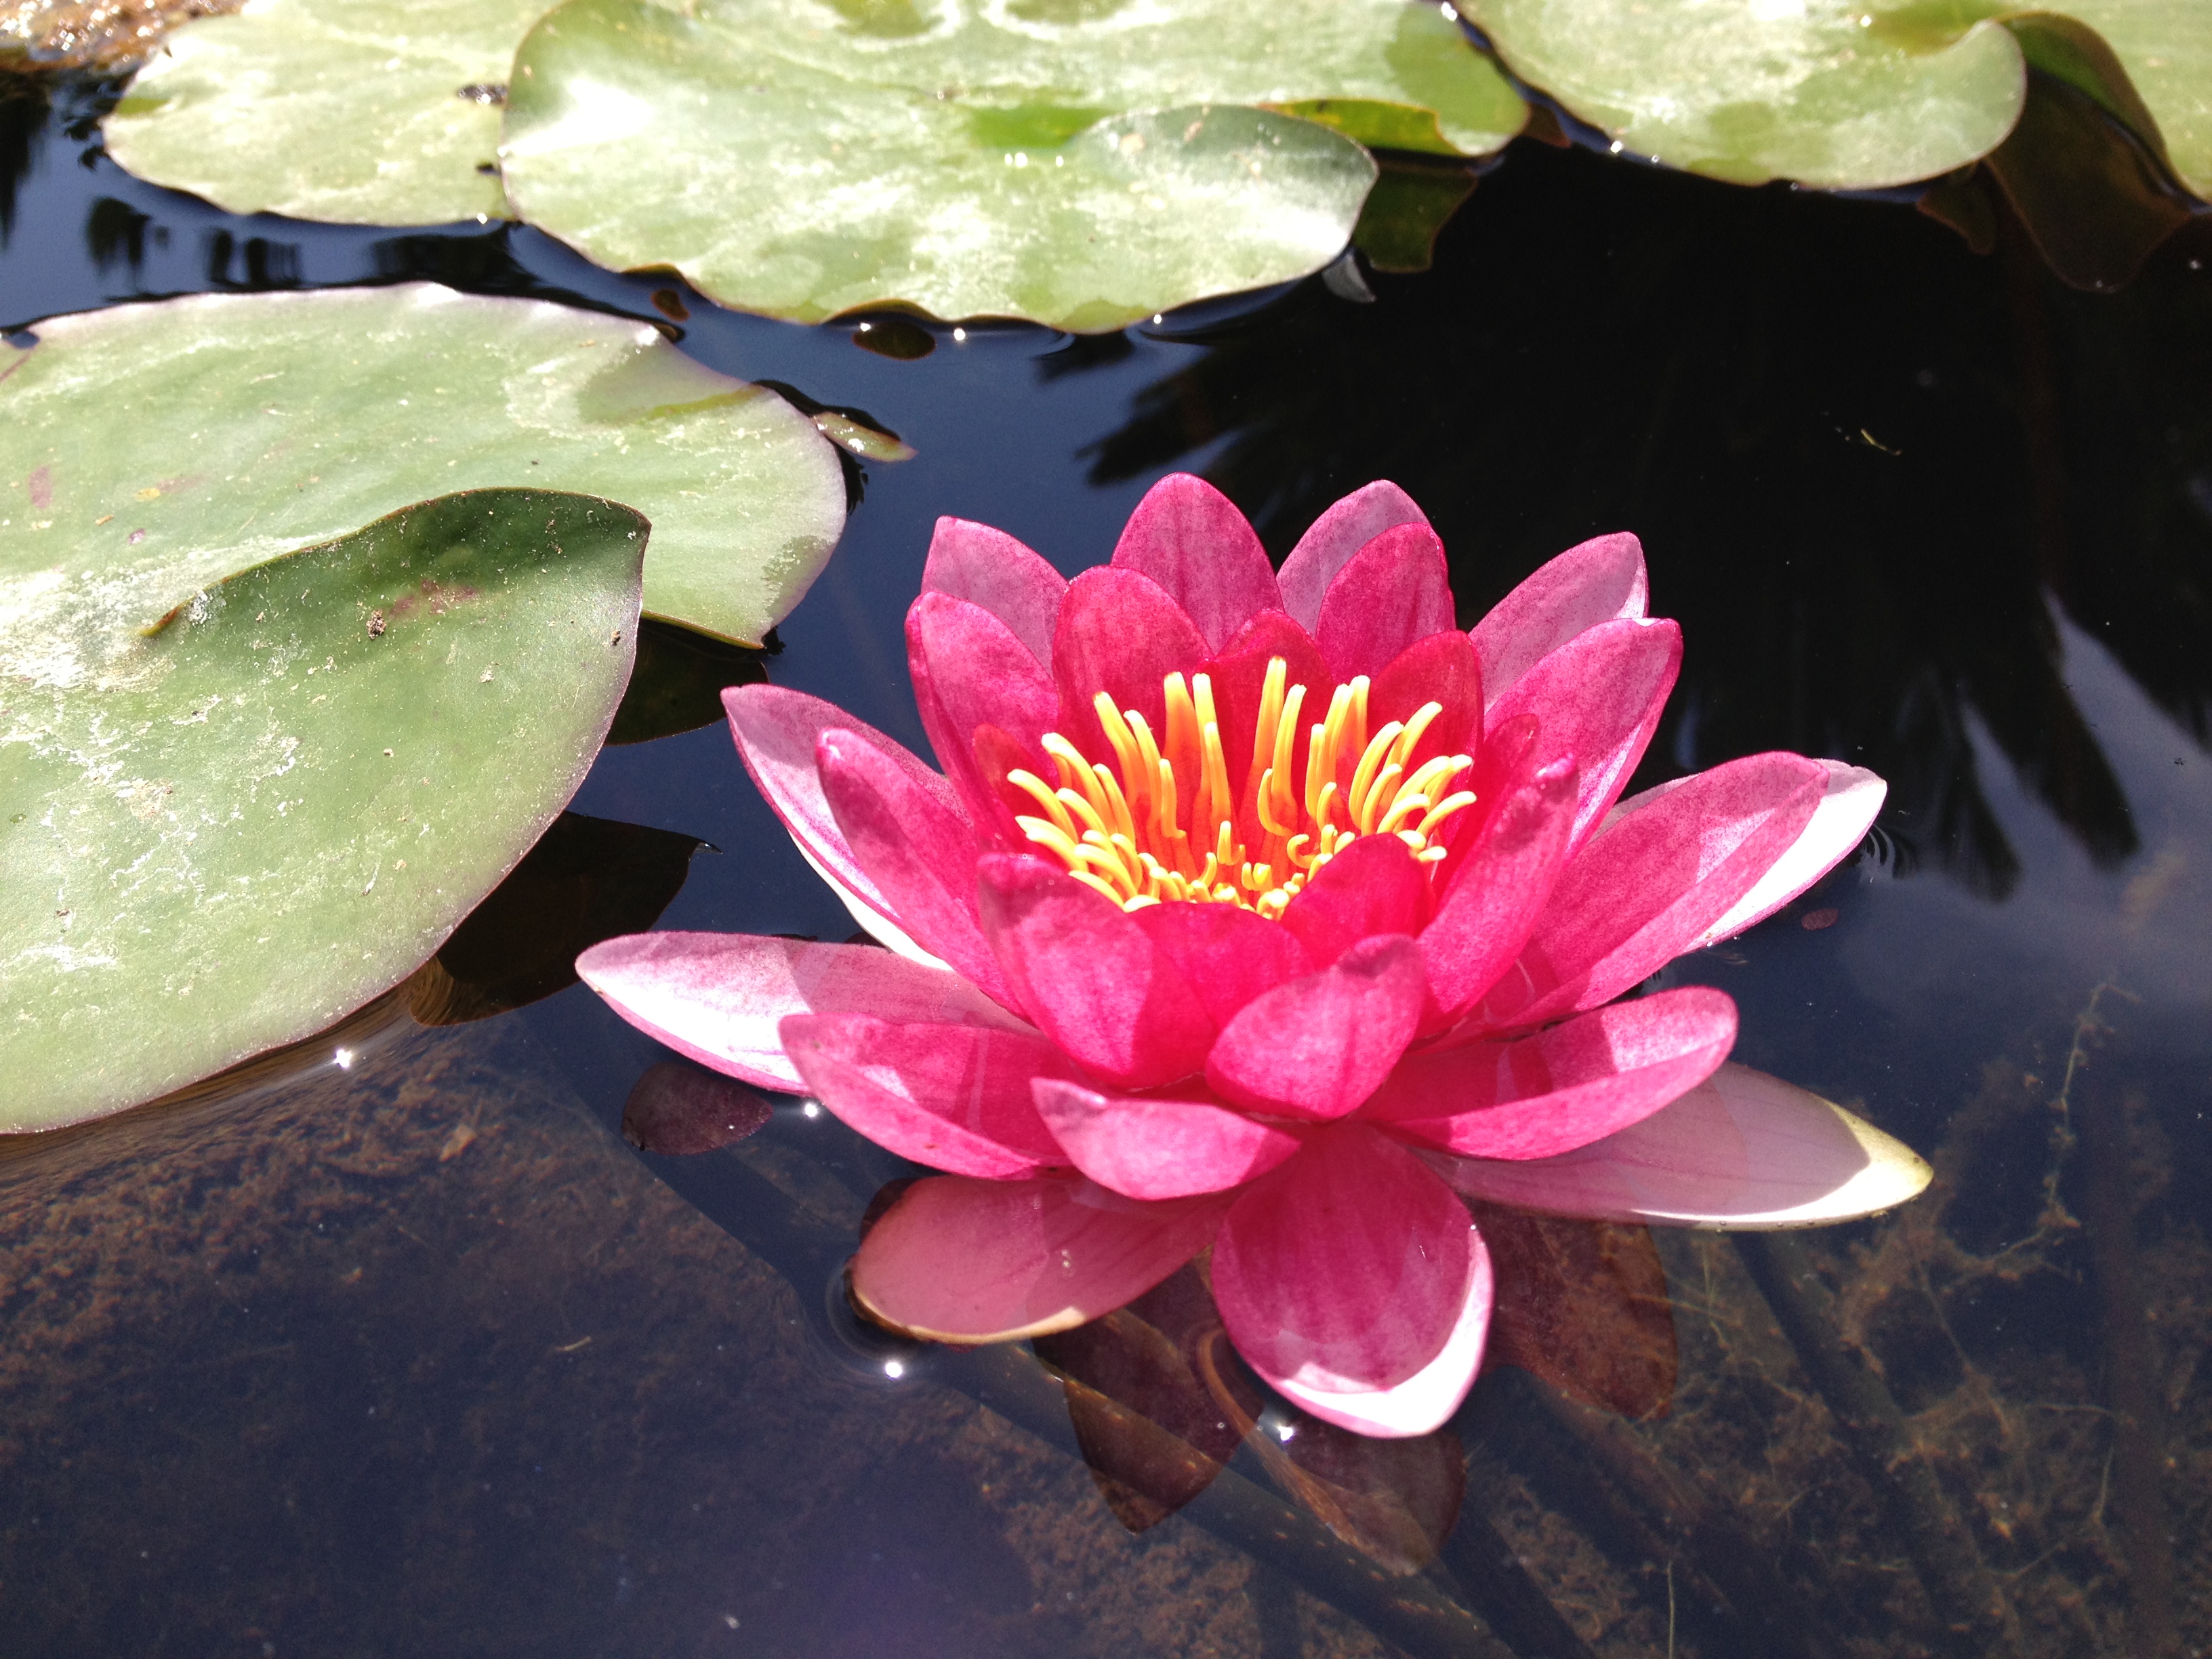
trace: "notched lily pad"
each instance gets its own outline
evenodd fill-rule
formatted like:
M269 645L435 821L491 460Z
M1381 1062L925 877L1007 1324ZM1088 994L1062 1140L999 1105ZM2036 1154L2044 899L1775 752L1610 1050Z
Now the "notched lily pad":
M328 1025L415 969L543 832L589 769L632 665L647 522L631 509L587 496L489 489L433 500L209 586L149 629L127 580L110 585L36 557L81 551L34 532L0 541L0 1132L56 1127L152 1098Z
M345 532L410 502L466 488L523 485L580 491L635 503L655 526L645 587L647 612L739 643L757 643L802 596L842 532L845 494L839 459L810 421L775 394L706 368L646 325L539 301L475 296L421 283L386 289L200 296L48 320L27 355L1 350L0 487L19 510L0 509L0 568L98 571L116 606L141 618L233 571Z
M1374 173L1358 141L1471 155L1497 149L1521 126L1526 106L1442 13L1389 0L1291 0L1263 9L1229 0L1086 5L1075 15L953 0L902 8L894 28L879 10L801 0L708 0L682 13L641 0L567 0L534 29L518 53L502 155L511 200L525 217L612 268L670 264L722 303L805 320L897 306L944 319L1018 316L1081 331L1104 331L1193 300L1288 280L1317 269L1342 249Z

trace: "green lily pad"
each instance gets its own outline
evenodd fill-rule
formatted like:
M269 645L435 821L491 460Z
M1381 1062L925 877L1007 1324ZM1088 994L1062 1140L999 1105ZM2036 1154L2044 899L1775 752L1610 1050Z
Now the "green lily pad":
M632 667L647 521L629 508L580 495L489 489L431 501L204 587L165 617L140 608L143 583L83 570L84 548L33 533L0 541L0 1133L55 1127L147 1100L328 1025L414 970L538 839L584 778Z
M842 531L845 495L840 461L810 420L773 393L706 369L647 325L541 302L459 295L428 283L386 289L196 297L53 319L38 325L39 343L0 374L0 570L99 571L118 613L145 619L202 585L290 550L325 541L411 502L467 488L525 485L593 494L635 504L655 525L645 586L647 613L739 643L756 644L801 598Z
M244 14L204 19L170 33L166 52L142 70L104 126L108 150L125 169L159 184L191 191L234 213L278 212L305 218L398 226L445 222L507 212L495 165L502 97L516 44L546 7L541 0L260 0Z
M1677 167L1744 183L1779 177L1829 187L1877 187L1932 178L1988 154L2010 131L2025 96L2025 69L2013 38L1996 22L1970 23L1954 36L1883 27L1890 6L1875 0L1746 0L1746 3L1701 4L1693 0L1464 0L1461 9L1484 30L1510 67L1631 150Z
M1526 106L1440 10L1389 0L1182 0L1150 6L1119 0L706 0L682 13L641 0L568 0L538 25L517 52L502 156L510 198L522 216L609 267L672 266L720 302L806 321L870 307L900 306L944 319L1012 315L1079 331L1107 331L1191 300L1291 279L1321 267L1344 248L1376 171L1354 139L1462 154L1498 148L1522 124Z
M2202 196L2212 183L2212 9L2197 0L2078 0L2047 9L1961 0L1756 0L1720 6L1693 0L1469 0L1462 7L1516 71L1633 151L1691 170L1747 183L1779 177L1833 188L1871 188L1932 179L1989 154L2011 132L2022 108L2028 63L2079 87L2140 130L2146 110L2180 179Z
M2053 9L2094 29L2118 61L2158 130L2143 137L2162 143L2165 156L2183 183L2199 198L2212 200L2212 9L2198 0L2074 0Z

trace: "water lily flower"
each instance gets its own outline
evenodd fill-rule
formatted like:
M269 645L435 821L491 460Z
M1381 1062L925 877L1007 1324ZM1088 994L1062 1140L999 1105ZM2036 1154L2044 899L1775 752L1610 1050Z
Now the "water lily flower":
M828 702L768 684L725 693L742 759L804 854L885 949L670 932L607 941L580 959L580 974L630 1022L695 1060L754 1085L809 1094L862 1135L945 1175L916 1182L866 1236L851 1270L855 1297L883 1322L922 1335L974 1343L1060 1331L1124 1305L1210 1247L1212 1284L1229 1339L1269 1384L1322 1419L1370 1435L1419 1435L1450 1416L1479 1370L1492 1294L1491 1261L1459 1193L1557 1214L1717 1225L1796 1224L1887 1207L1924 1185L1927 1166L1872 1127L1792 1086L1724 1063L1737 1030L1732 1000L1704 986L1625 997L1670 959L1747 928L1808 887L1862 840L1885 788L1864 769L1784 753L1755 755L1620 799L1660 717L1680 658L1677 626L1647 616L1645 564L1633 536L1605 536L1560 554L1468 632L1457 628L1443 545L1403 491L1378 482L1330 507L1276 571L1238 510L1200 479L1171 476L1143 499L1107 565L1066 580L1031 549L986 526L941 519L906 627L915 696L941 771Z

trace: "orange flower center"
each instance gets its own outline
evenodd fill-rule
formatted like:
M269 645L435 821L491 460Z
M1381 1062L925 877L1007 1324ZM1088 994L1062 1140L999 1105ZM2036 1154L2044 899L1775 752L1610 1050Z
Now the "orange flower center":
M1431 874L1447 852L1436 840L1440 825L1477 799L1473 792L1449 787L1473 763L1466 754L1435 757L1408 771L1413 754L1443 708L1431 700L1405 720L1368 732L1368 677L1336 687L1325 718L1307 726L1304 791L1296 784L1296 751L1308 689L1288 684L1285 659L1270 661L1255 720L1252 758L1241 796L1231 790L1208 675L1165 677L1166 732L1156 735L1137 711L1118 710L1103 690L1093 701L1115 763L1091 763L1061 733L1047 733L1042 745L1060 773L1056 788L1024 769L1006 775L1042 814L1017 817L1026 838L1064 863L1069 873L1130 909L1170 900L1231 903L1276 920L1315 872L1362 836L1395 835ZM1258 830L1258 846L1247 848L1239 819Z

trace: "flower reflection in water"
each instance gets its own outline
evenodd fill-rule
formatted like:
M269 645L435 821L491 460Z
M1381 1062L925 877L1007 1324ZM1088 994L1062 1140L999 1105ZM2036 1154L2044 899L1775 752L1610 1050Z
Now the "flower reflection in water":
M1592 1219L1741 1226L1802 1225L1893 1206L1924 1185L1926 1166L1871 1127L1787 1084L1723 1063L1736 1033L1732 1000L1703 986L1626 996L1670 959L1745 929L1801 893L1859 843L1884 793L1865 770L1781 752L1751 756L1620 800L1675 679L1680 632L1646 614L1644 562L1632 536L1588 541L1540 569L1468 633L1456 628L1443 548L1409 498L1376 483L1324 513L1276 573L1243 515L1202 481L1178 475L1146 496L1107 566L1065 581L1032 550L988 527L943 520L907 627L915 691L943 774L824 702L769 685L735 688L726 702L744 760L804 852L890 952L746 936L647 933L595 946L579 970L627 1018L696 1059L752 1084L809 1094L870 1139L946 1174L907 1188L867 1234L852 1269L854 1296L877 1320L915 1334L970 1343L1060 1333L1127 1305L1206 1251L1223 1332L1261 1380L1318 1419L1366 1436L1419 1437L1452 1416L1480 1368L1495 1296L1492 1255L1462 1196Z

